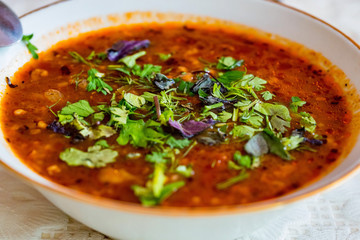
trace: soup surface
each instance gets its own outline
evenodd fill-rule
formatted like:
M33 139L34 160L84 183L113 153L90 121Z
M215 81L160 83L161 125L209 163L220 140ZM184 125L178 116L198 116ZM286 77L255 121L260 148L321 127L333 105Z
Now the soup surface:
M297 56L285 47L266 40L258 40L247 34L231 32L219 27L177 24L171 23L121 26L83 34L76 38L60 42L25 65L8 81L9 86L2 101L2 126L6 139L16 154L33 170L53 181L71 188L99 196L151 206L212 206L242 204L264 200L284 195L307 184L328 171L335 164L350 135L348 125L352 117L341 89L326 71L312 64L305 58Z

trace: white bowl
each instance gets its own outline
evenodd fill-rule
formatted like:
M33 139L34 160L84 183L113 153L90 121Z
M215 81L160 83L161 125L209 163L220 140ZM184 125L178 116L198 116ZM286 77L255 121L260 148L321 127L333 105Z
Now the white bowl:
M95 197L59 185L45 179L25 166L11 151L1 132L0 136L0 157L4 166L35 187L48 199L66 213L83 223L111 237L126 240L169 240L197 240L201 239L216 240L232 240L244 233L248 233L265 224L297 201L329 188L342 181L359 167L360 143L358 135L355 145L344 160L331 172L316 182L295 192L275 199L241 206L203 209L147 208L133 204ZM117 14L121 16L124 12L143 11L170 12L192 14L199 16L209 16L247 25L297 42L322 54L347 75L356 92L360 92L360 66L360 49L355 43L334 28L319 20L301 12L270 1L256 0L183 0L179 1L157 0L138 0L134 1L116 0L78 0L76 1L66 1L46 7L25 16L21 19L25 34L34 33L33 42L42 52L58 41L77 35L78 33L118 24L127 19L120 17L109 19L108 14ZM23 45L19 43L8 48L0 49L0 79L10 76L31 57ZM138 22L154 20L162 21L158 14L146 17L132 18L130 22ZM0 91L3 92L6 86L5 80L0 82Z

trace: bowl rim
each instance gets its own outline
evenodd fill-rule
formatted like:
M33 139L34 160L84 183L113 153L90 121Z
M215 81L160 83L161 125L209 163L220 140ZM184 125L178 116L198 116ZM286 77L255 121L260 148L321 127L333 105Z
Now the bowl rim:
M360 171L360 162L337 179L331 180L327 185L321 186L299 195L284 199L288 194L278 198L273 198L268 200L245 204L229 206L209 207L164 207L164 206L148 208L141 205L141 204L122 201L96 196L83 192L69 188L47 179L30 169L31 170L45 180L45 182L39 182L24 174L17 171L0 158L0 165L9 172L23 180L30 183L38 190L43 189L69 199L103 208L133 213L164 216L181 216L194 217L199 216L203 217L221 215L226 215L247 214L261 211L270 210L300 201L335 187ZM265 0L301 14L313 19L329 27L347 40L360 51L360 45L347 35L337 28L323 20L304 11L288 5L276 0ZM19 18L21 19L27 16L61 3L70 2L69 0L58 0L53 2L32 10L23 14ZM311 182L310 185L314 184L316 182ZM303 188L310 186L306 185Z

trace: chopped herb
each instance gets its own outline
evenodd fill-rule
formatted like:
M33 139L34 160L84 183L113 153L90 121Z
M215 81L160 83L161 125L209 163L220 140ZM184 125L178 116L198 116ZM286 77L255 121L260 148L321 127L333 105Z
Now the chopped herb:
M305 130L312 133L315 131L316 127L316 122L314 118L308 113L304 112L300 112L301 120L300 118L300 123L302 127L305 127Z
M104 95L111 94L109 93L113 90L112 87L102 80L102 77L104 77L104 74L99 72L95 69L90 69L88 72L88 76L87 81L89 82L87 86L87 91L91 91L95 90L104 94Z
M90 63L78 53L74 51L70 51L68 52L70 56L74 58L77 62L85 64L91 67L93 65Z
M117 151L109 149L101 149L102 147L98 145L94 145L96 146L89 147L88 151L84 152L75 148L68 148L64 151L60 153L60 159L66 162L70 166L83 166L91 168L97 168L106 166L109 163L115 162L118 155Z
M37 53L35 52L39 49L37 47L33 45L30 41L33 37L33 34L29 34L31 35L23 35L22 40L22 41L26 46L29 51L34 59L38 59L39 57Z
M167 144L172 148L177 148L182 149L190 145L191 143L191 141L190 140L186 138L182 139L175 139L175 138L171 136L167 139L166 144Z
M90 105L88 101L84 100L79 100L78 102L70 104L61 109L60 114L63 115L71 115L76 114L81 117L86 117L90 115L95 112L93 108Z
M146 102L145 98L136 95L131 93L125 93L124 95L124 99L133 106L139 108L141 108Z
M216 66L217 69L224 70L231 70L238 67L242 66L244 61L242 60L237 60L232 57L228 56L226 57L221 57L218 62Z
M298 107L301 107L306 104L306 102L301 100L300 98L295 96L296 97L293 97L291 98L292 102L289 107L291 111L297 113L298 111Z
M249 177L249 174L247 172L243 171L242 171L236 176L231 178L217 184L216 183L216 188L220 190L222 190L231 187L231 186L240 182L244 180Z
M146 55L146 51L141 51L139 52L129 56L126 56L119 60L119 62L121 62L125 64L128 68L133 68L136 64L136 60L141 57L145 55Z
M172 57L172 55L170 52L169 54L159 53L158 56L159 54L159 58L161 61L165 61Z
M110 147L105 139L100 139L102 140L98 140L97 143L96 141L94 145L96 146L97 145L101 146L103 148L109 148Z
M134 192L135 195L138 196L143 206L148 207L154 206L160 204L173 193L177 191L177 190L185 185L185 181L176 181L178 182L174 182L164 185L158 197L155 197L151 188L151 182L150 184L148 184L150 187L144 187L137 185L133 185L132 188Z
M275 97L275 95L268 91L265 91L261 93L262 96L265 101L268 101Z
M248 155L243 155L238 151L236 151L233 156L234 161L240 165L241 166L247 168L251 168L252 162L252 158Z
M175 172L180 174L185 177L188 178L194 175L194 171L192 167L191 166L179 165L175 170Z

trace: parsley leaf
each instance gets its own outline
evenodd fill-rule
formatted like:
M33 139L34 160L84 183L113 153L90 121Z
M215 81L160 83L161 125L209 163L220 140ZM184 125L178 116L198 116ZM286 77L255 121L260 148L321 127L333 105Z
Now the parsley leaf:
M23 35L22 40L22 41L26 46L34 59L38 59L39 56L38 55L35 51L39 49L31 43L30 40L33 38L33 34L29 34L31 35Z
M178 173L187 178L192 177L190 176L194 175L194 173L193 168L189 165L190 166L180 165L175 169L176 174L177 173Z
M251 168L252 162L252 158L248 155L243 155L239 152L241 151L236 151L233 156L234 161L238 163L241 166L247 168Z

